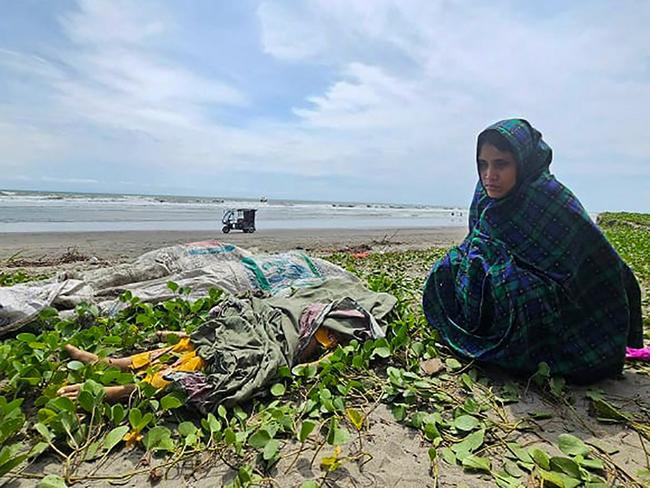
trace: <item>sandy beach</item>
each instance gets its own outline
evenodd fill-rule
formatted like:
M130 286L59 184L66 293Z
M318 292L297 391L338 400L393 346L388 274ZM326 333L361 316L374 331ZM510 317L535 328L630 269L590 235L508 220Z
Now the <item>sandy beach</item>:
M272 252L301 249L317 257L339 251L349 252L370 251L374 253L403 250L389 259L389 263L402 263L401 272L417 281L425 275L428 263L403 258L413 254L406 251L442 246L446 247L461 241L466 234L463 226L424 229L258 231L253 234L234 233L151 231L61 233L8 233L0 235L0 271L24 270L28 273L50 275L64 269L93 269L129 261L146 252L175 244L216 239L258 252ZM647 465L643 438L625 423L600 423L594 417L590 397L593 387L567 387L556 399L524 382L518 383L495 372L487 372L494 391L503 393L505 386L515 389L517 400L490 411L487 418L505 421L509 425L523 427L509 431L509 440L516 440L527 448L538 447L554 455L562 454L557 448L560 435L569 432L587 442L608 467L602 474L608 478L623 473L627 484L615 486L641 486L638 475ZM389 406L379 403L365 406L366 428L358 439L365 457L361 460L350 461L330 475L331 486L378 486L382 487L459 486L483 487L496 486L490 476L438 460L439 472L432 471L429 449L431 445L418 431L395 420ZM221 485L232 480L234 475L228 464L204 453L196 461L186 460L166 470L163 457L144 459L142 450L124 448L112 452L97 474L92 475L101 464L86 462L79 467L80 486L106 486L114 482L133 487L150 486L159 477L156 486L165 487L190 486L197 487ZM297 487L307 480L322 477L320 462L333 451L309 444L295 457L298 446L295 440L283 440L282 457L270 473L281 486ZM638 419L645 419L650 384L645 366L629 365L621 377L597 383L596 390L619 404ZM14 488L36 486L36 480L27 477L61 473L61 460L49 452L29 467L24 478L6 478L7 486ZM457 374L439 376L447 387L455 389ZM350 442L343 451L353 459L358 455L356 443ZM481 399L481 389L472 392ZM375 364L375 371L381 371L381 364ZM492 453L493 461L502 454Z
M234 244L254 251L273 252L300 249L317 254L358 248L363 249L369 248L376 251L418 249L436 246L447 246L460 242L467 232L464 226L432 228L353 230L349 229L295 230L262 230L250 235L234 231L229 234L199 231L186 232L180 231L148 231L53 233L7 233L0 235L0 267L8 265L6 261L13 257L17 263L31 262L45 264L66 254L74 253L80 257L94 257L98 260L114 263L132 259L148 251L175 244L215 239Z

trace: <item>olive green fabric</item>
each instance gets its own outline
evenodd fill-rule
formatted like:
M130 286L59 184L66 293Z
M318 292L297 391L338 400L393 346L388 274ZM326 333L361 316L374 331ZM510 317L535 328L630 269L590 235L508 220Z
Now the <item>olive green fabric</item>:
M202 411L211 411L220 404L231 405L250 399L264 392L264 386L276 378L279 369L283 366L291 367L297 359L297 350L300 337L300 318L304 310L315 303L330 304L342 302L355 304L379 320L386 317L396 303L396 299L389 294L372 292L360 284L332 278L317 287L297 289L288 297L258 298L249 293L238 297L230 296L219 305L214 318L203 324L191 335L191 341L200 357L206 361L205 369L199 373L189 373L175 372L165 376L187 395L190 404ZM350 337L360 337L360 329L365 326L358 318L325 317L322 324Z

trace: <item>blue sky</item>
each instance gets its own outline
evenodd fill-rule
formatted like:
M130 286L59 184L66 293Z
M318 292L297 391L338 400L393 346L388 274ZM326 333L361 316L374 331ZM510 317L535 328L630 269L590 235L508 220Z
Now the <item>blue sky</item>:
M650 210L650 2L533 2L448 0L174 1L74 0L0 0L0 188L75 191L206 195L467 205L475 182L475 135L495 120L519 115L532 121L554 150L553 172L575 192L589 210Z

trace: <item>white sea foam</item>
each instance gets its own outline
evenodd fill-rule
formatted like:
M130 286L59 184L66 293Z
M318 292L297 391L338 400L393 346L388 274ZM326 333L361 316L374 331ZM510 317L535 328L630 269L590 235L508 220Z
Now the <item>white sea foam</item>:
M283 200L270 200L263 202L253 200L213 197L92 194L6 191L0 191L0 232L67 230L126 230L139 228L153 230L174 230L218 228L224 211L229 208L257 208L257 228L351 228L465 225L467 216L466 209L429 206L376 203L338 202L314 202Z

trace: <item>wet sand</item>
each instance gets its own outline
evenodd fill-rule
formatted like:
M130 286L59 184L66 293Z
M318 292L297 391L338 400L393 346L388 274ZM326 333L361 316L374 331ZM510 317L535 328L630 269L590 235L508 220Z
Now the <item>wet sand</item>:
M9 259L34 260L46 261L71 252L88 257L95 257L102 261L118 262L134 258L148 251L175 244L215 239L255 251L272 252L301 249L319 254L341 250L369 247L376 251L418 249L436 246L448 246L460 242L466 234L465 227L355 230L350 229L294 230L262 230L250 235L235 231L225 234L208 231L134 231L35 233L0 233L0 266L6 266Z

